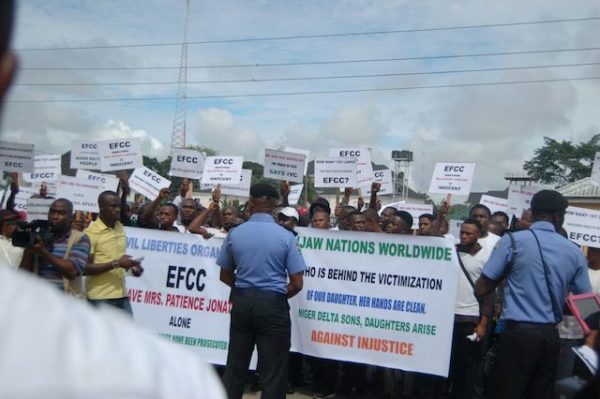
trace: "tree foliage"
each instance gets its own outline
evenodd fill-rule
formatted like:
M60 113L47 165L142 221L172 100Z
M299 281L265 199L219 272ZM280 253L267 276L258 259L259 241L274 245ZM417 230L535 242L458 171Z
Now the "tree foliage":
M592 165L596 152L600 151L600 134L596 134L586 142L575 144L569 141L558 141L548 137L544 137L544 145L536 150L532 159L524 163L523 168L531 177L544 184L551 184L562 185L582 179L591 175Z

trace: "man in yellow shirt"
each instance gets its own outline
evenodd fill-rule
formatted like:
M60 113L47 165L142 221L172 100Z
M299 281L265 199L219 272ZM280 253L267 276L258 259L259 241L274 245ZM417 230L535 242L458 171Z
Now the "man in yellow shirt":
M117 193L110 191L105 191L98 196L99 212L98 219L84 231L90 240L90 260L85 270L87 295L89 302L95 305L105 303L121 309L132 315L132 311L125 286L125 271L131 269L133 275L137 277L141 275L143 271L140 262L125 254L126 246L126 236L120 221L121 203Z

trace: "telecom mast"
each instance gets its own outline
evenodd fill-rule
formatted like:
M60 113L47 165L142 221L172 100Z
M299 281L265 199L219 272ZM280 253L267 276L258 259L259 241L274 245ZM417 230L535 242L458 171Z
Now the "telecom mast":
M176 148L183 148L186 144L186 121L187 99L187 71L188 49L187 36L190 4L190 0L186 0L186 10L182 45L181 52L179 73L178 77L177 94L175 113L173 123L171 143L171 151Z

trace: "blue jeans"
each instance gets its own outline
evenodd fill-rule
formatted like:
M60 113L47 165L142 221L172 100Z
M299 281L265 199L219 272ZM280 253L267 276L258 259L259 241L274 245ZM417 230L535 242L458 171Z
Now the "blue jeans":
M88 303L96 307L104 305L109 305L120 309L125 312L131 317L133 317L133 312L131 307L130 302L128 297L122 297L124 298L106 299L88 299Z

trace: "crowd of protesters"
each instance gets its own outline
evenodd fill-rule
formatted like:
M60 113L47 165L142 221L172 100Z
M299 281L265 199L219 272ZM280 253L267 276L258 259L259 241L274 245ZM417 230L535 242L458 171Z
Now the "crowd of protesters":
M494 369L486 370L486 354L499 349L498 342L507 327L502 322L506 277L498 279L499 287L476 297L474 292L475 282L490 276L481 272L503 236L531 228L536 220L531 209L524 211L520 218L511 218L504 212L491 213L485 205L477 204L471 207L468 218L462 222L459 237L452 237L448 231L448 204L442 203L435 214L423 214L418 217L417 228L413 229L413 218L408 212L382 206L378 196L379 184L372 183L370 202L358 201L358 208L349 205L353 190L347 187L340 201L333 206L324 198L318 198L308 207L290 206L288 202L289 186L283 181L279 188L279 204L271 214L279 225L295 234L296 227L421 236L446 236L455 243L461 267L455 307L455 317L449 377L445 378L411 372L290 354L289 365L288 394L300 386L309 386L315 398L331 398L342 395L413 398L471 398L502 397L489 392L487 381L494 381ZM131 205L127 202L130 192L127 179L120 178L120 194L108 191L98 197L99 214L74 211L70 201L60 198L53 201L48 214L49 227L54 237L53 244L49 249L40 241L22 248L11 246L11 237L22 215L13 210L14 196L20 187L13 182L7 208L0 212L0 255L7 266L31 271L60 289L76 295L86 295L91 304L106 303L132 314L125 286L125 275L140 276L144 270L141 262L126 255L124 226L130 226L199 235L208 240L215 236L226 237L228 233L249 219L248 207L223 206L219 187L213 189L209 203L204 205L192 196L190 180L183 179L180 192L175 193L163 188L157 197L145 203L139 195ZM594 335L586 337L572 316L561 308L560 315L550 323L550 333L560 334L560 347L556 350L557 359L546 372L553 375L545 382L553 387L555 381L577 374L589 380L592 376L583 372L570 348L585 342L594 347ZM588 248L589 269L585 275L577 275L576 293L593 291L600 293L598 249ZM250 380L251 391L262 390L260 370ZM87 291L81 289L81 277L86 279ZM47 198L47 191L44 187L38 196ZM537 393L525 397L548 397ZM571 288L571 281L566 281L567 288Z

